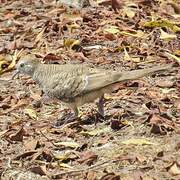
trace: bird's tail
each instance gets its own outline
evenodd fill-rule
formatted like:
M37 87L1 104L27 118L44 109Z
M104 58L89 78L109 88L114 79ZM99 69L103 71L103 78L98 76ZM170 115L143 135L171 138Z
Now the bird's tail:
M155 66L151 68L141 69L139 70L127 71L119 73L121 74L118 80L118 82L121 82L130 80L134 80L148 75L153 74L153 73L162 71L172 68L172 65L163 65L159 66Z

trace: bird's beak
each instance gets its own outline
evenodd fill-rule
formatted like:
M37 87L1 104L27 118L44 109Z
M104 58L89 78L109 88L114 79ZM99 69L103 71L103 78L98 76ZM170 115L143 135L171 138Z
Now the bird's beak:
M17 70L16 69L12 76L12 80L13 79L18 75L19 75L20 72Z

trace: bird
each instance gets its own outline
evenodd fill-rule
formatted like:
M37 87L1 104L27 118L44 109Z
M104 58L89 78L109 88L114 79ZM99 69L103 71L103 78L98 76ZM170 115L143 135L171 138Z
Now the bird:
M119 71L109 70L98 68L93 68L83 64L45 64L40 62L39 59L32 55L26 55L21 57L19 61L16 65L16 70L13 76L13 78L18 74L24 74L28 75L39 85L42 90L48 97L59 100L65 103L69 108L73 110L75 118L79 116L79 112L78 108L84 104L93 102L98 99L97 106L99 114L104 117L104 93L111 93L118 84L126 81L135 80L153 73L170 69L173 66L170 64L162 65L158 65L148 68L144 69L140 69L128 71Z

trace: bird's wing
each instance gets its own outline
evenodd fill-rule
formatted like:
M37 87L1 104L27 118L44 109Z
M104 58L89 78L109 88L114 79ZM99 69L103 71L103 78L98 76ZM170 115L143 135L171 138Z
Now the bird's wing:
M84 78L86 82L83 89L83 93L88 93L88 92L100 89L114 83L118 82L119 78L120 78L121 74L120 72L116 72L112 71L113 72L107 71L102 72L104 71L92 74L86 75L82 78Z
M133 80L149 75L156 72L167 70L172 68L172 65L170 64L166 65L158 65L150 68L134 70L130 71L119 72L117 71L101 71L87 75L85 76L86 82L86 84L83 91L84 93L102 88L114 83L118 82L122 82L126 81Z
M118 73L111 72L107 71L101 71L99 72L90 72L84 73L80 75L68 73L55 74L51 77L49 78L48 82L44 88L45 92L52 97L54 97L62 100L63 98L65 99L67 98L72 99L83 94L102 88L117 81L119 77L119 75L117 76Z

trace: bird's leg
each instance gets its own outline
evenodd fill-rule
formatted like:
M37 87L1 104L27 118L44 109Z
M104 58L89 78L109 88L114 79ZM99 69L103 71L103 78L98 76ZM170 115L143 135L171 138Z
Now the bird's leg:
M67 104L68 107L72 110L73 110L73 113L68 113L67 115L67 113L63 115L60 119L58 119L55 126L57 127L63 125L67 124L68 123L72 122L80 117L78 116L79 114L78 108L73 104Z
M99 99L99 101L95 104L97 104L98 112L103 118L104 116L104 95L102 95Z
M75 106L74 108L70 107L72 108L74 112L74 116L77 117L79 117L79 111L77 107Z

